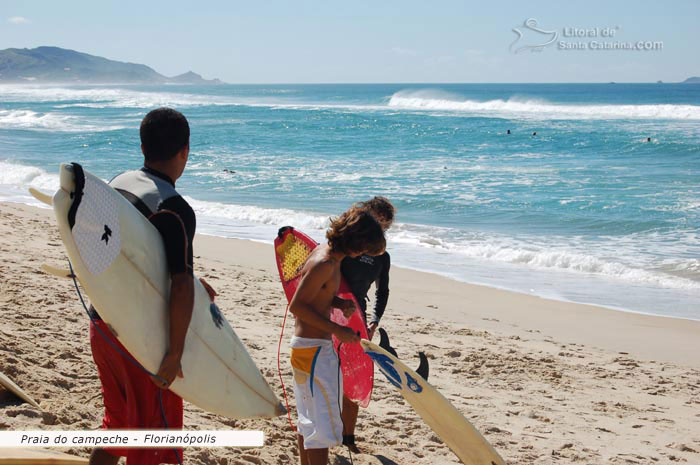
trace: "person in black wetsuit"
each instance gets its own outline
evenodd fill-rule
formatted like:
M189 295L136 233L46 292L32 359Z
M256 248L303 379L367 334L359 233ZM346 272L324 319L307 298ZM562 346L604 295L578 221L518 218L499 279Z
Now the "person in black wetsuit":
M365 321L368 322L368 337L372 339L386 308L389 294L389 279L390 257L386 250L383 254L376 256L363 255L355 258L347 257L341 262L341 272L357 301ZM367 211L372 214L386 232L390 228L394 220L395 208L388 199L379 195L367 201L358 203L356 206ZM357 404L344 397L342 414L344 427L343 436L343 443L354 453L360 452L355 443L354 433L359 409ZM376 286L374 309L372 315L367 315L367 294L373 282Z
M102 427L106 429L159 429L167 426L171 429L181 429L183 424L183 399L167 389L175 378L183 376L180 363L193 308L194 295L192 242L195 234L196 220L194 211L175 189L175 183L185 169L189 154L189 124L182 114L170 108L159 108L148 113L141 123L140 134L144 165L140 170L123 172L109 183L138 209L159 231L163 240L171 283L168 307L168 348L155 377L150 377L127 359L123 354L128 352L113 335L108 325L101 319L97 310L91 306L90 344L101 384L104 408ZM182 449L143 449L95 448L90 457L90 465L116 465L122 455L127 457L127 464L150 465L182 462ZM206 282L201 281L213 301L216 293Z

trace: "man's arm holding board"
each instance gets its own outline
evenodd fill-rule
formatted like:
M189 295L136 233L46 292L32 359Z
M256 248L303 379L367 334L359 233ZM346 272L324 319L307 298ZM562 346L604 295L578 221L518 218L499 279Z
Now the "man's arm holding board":
M172 275L168 309L169 317L169 346L158 371L157 376L163 380L157 380L158 387L168 388L177 377L183 377L181 365L181 359L184 349L186 336L193 312L194 294L194 283L192 275L186 272Z
M188 261L188 248L191 246L185 226L179 215L172 211L163 210L151 216L150 220L158 230L163 238L168 266L171 278L171 284L168 304L169 330L168 347L157 373L157 378L153 380L159 387L166 389L170 386L177 376L182 377L181 360L184 349L186 336L192 316L194 300L194 284L192 270Z

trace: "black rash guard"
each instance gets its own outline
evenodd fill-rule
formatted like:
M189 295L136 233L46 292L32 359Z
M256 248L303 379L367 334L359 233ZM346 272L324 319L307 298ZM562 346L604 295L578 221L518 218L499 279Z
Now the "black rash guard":
M370 324L379 322L383 315L388 301L389 291L389 281L390 255L386 252L381 255L373 257L364 255L356 258L346 257L341 263L341 272L351 289L360 306L366 321ZM367 319L367 294L372 283L376 283L375 304L374 313L369 321Z
M184 272L193 273L193 249L192 245L196 227L196 217L190 205L176 192L174 182L166 175L149 167L145 167L140 170L123 173L117 176L109 184L128 199L159 231L163 239L166 253L168 269L171 275Z

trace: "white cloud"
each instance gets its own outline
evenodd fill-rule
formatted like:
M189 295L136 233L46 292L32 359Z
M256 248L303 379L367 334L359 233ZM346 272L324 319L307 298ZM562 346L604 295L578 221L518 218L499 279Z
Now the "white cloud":
M393 47L391 50L392 53L402 56L415 56L419 54L414 50L400 47Z
M442 55L440 56L435 56L429 57L425 60L425 64L429 66L443 66L452 64L456 62L456 58L451 55Z
M27 18L20 16L12 16L14 17L9 17L7 20L8 23L19 25L25 24L29 24L30 22Z

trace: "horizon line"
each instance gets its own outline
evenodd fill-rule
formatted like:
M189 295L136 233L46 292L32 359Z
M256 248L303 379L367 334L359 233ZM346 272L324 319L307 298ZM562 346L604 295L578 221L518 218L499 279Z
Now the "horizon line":
M671 84L698 85L699 83L679 81L563 81L536 82L508 81L493 82L479 81L432 81L397 81L371 82L367 81L351 82L334 82L330 81L320 82L227 82L219 79L220 83L207 83L203 84L183 83L134 82L95 82L63 81L50 82L28 81L20 81L4 82L0 80L0 85L99 85L109 86L114 85L150 85L173 86L187 86L198 85L205 86L238 85L515 85L536 85L573 84L577 85L586 84L614 85L619 84Z

